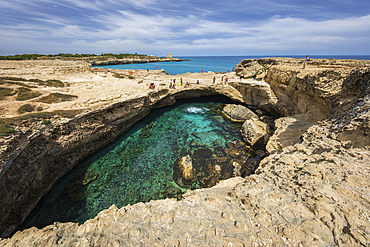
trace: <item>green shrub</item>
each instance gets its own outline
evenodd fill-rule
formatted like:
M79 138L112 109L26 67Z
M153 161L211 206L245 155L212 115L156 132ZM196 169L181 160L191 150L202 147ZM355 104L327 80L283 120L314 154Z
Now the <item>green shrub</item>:
M113 72L112 75L113 77L121 79L125 78L127 77L118 73Z
M14 128L10 126L10 125L7 121L1 120L0 120L0 136L7 136L11 133L14 133Z
M46 86L55 87L63 87L65 86L63 82L59 80L47 80L45 84Z
M52 123L51 122L50 120L49 120L43 120L43 124L47 125Z
M50 95L42 97L41 98L37 100L37 102L41 102L49 104L54 103L69 101L71 101L79 97L76 97L78 96L65 94L57 93L51 93Z
M0 100L2 100L7 96L11 96L16 94L16 91L10 88L6 88L0 87Z
M57 87L63 87L65 86L63 82L59 80L49 80L45 81L38 79L27 79L15 77L0 77L0 83L2 84L6 83L19 85L25 87L31 88L35 88L35 86L28 85L21 82L29 82L38 83L36 84L42 86Z
M37 92L33 92L31 89L23 87L18 89L18 94L16 98L17 101L22 101L32 99L38 97L43 94Z
M35 108L35 106L30 104L27 104L23 105L19 108L17 112L20 114L27 112L32 112Z
M43 107L39 106L35 109L39 112L43 110Z

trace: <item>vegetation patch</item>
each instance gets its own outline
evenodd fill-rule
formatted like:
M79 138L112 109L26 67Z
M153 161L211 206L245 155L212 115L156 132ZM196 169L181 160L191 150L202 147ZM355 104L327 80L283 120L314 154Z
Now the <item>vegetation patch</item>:
M30 88L35 86L31 86L21 82L19 81L25 81L25 79L21 78L5 77L1 77L0 80L0 84L2 85L7 84L18 85L24 87L28 87Z
M130 79L135 79L135 77L131 75L121 74L113 72L112 75L113 77L121 79L127 78Z
M22 87L18 89L18 94L16 98L17 101L22 101L32 99L38 97L42 94L38 92L34 92L30 89L25 87Z
M46 80L46 81L38 79L27 79L15 77L0 77L0 84L3 85L6 83L10 84L14 84L19 85L23 87L35 88L35 86L25 84L25 83L22 82L31 82L35 83L40 86L55 87L63 87L65 86L63 82L59 80Z
M78 96L65 94L57 93L51 93L50 95L42 97L41 98L37 100L37 102L41 102L49 104L54 103L64 102L67 101L71 101L79 97L76 97Z
M118 73L113 72L112 75L113 77L121 79L126 78L126 76Z
M11 96L15 95L17 91L13 89L9 88L6 88L0 87L0 100L4 100L6 96Z
M35 108L35 106L30 104L26 104L24 105L23 105L16 111L20 114L27 112L32 112Z
M111 53L103 53L99 55L93 54L80 54L60 53L58 54L50 54L46 55L42 54L26 54L18 55L0 56L0 60L26 60L47 59L54 59L75 58L99 58L114 57L118 59L124 59L122 58L137 56L142 57L146 57L147 55L140 54L134 53L136 54L124 53L115 54Z
M0 119L0 136L7 136L15 131L13 127L12 127L8 121L4 121L3 119Z
M52 123L51 122L50 120L49 120L43 120L43 124L47 125Z

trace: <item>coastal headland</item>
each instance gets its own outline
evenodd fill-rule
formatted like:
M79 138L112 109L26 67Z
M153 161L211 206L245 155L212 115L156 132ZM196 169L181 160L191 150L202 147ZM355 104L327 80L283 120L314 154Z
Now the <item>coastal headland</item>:
M303 70L302 59L274 58L242 60L235 68L235 72L222 74L211 72L171 76L160 70L110 70L91 67L91 63L84 61L45 60L25 61L0 61L1 101L0 178L0 241L1 246L169 246L202 246L206 243L215 246L370 246L370 138L370 61L313 59ZM82 224L57 222L42 229L32 228L13 233L47 191L80 160L112 141L144 117L153 109L172 104L179 98L201 97L207 95L224 95L239 104L255 107L277 117L273 131L262 139L269 155L263 159L252 176L228 178L211 188L188 191L181 200L167 199L129 205L119 209L114 205ZM228 85L218 85L221 77L229 77ZM176 89L169 89L170 79L176 79ZM179 86L180 78L190 83L189 87ZM149 83L155 83L155 89L149 89ZM252 78L238 79L242 72L245 77ZM243 135L247 143L250 136ZM216 84L211 82L216 76Z

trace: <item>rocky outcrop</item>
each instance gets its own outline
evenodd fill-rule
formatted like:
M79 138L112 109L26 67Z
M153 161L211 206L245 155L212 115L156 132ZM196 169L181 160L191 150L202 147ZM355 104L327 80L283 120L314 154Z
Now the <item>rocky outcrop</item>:
M0 245L11 246L16 244L45 246L49 245L68 246L78 245L85 246L113 245L122 246L151 246L160 245L183 246L189 245L200 246L209 243L219 246L261 246L265 245L286 246L364 246L370 245L370 225L369 220L370 210L368 182L370 178L370 165L363 160L370 160L370 154L356 149L346 148L339 142L327 136L329 129L324 125L318 125L310 128L304 136L302 143L285 148L280 153L271 155L263 160L255 175L244 178L234 178L222 181L211 189L202 189L188 192L181 201L170 199L137 204L119 209L113 206L103 211L96 217L79 226L75 223L56 223L39 230L32 228L17 233L10 239L0 240Z
M2 199L0 203L0 231L2 237L9 236L26 217L44 194L51 189L54 184L80 160L112 141L148 114L152 109L157 108L175 103L177 99L198 97L212 95L224 95L238 102L242 100L240 93L235 89L229 86L219 86L211 85L173 90L163 89L159 91L154 91L146 95L81 114L72 119L62 118L47 126L43 125L40 130L23 132L18 131L8 138L0 139L2 148L0 158L2 162L0 166L0 195Z
M243 124L241 131L243 138L247 145L251 146L252 148L259 149L264 148L267 142L269 137L267 133L267 124L261 121L254 119L250 119L252 120L246 120Z
M240 91L246 104L255 106L265 111L277 116L290 116L298 114L309 114L311 121L319 121L325 119L328 115L333 107L333 97L339 94L341 90L349 91L342 87L343 83L350 75L351 70L357 67L367 66L367 61L343 60L322 60L316 59L310 60L309 64L305 70L302 69L302 59L277 58L265 58L261 59L253 59L243 60L240 64L236 66L236 72L238 75L242 71L260 69L256 72L258 77L264 80L264 82L250 81L245 80L232 82L231 85ZM263 75L258 72L263 70Z
M123 246L154 246L158 245L179 246L202 246L206 244L218 246L370 246L370 189L368 183L370 179L370 150L368 141L370 116L370 70L368 66L344 74L345 78L337 77L343 73L334 71L302 73L300 82L294 69L290 72L280 67L281 79L278 68L273 68L269 78L287 99L282 106L286 108L285 114L306 113L305 115L282 119L277 124L276 141L282 144L271 154L262 160L255 174L244 178L234 178L223 181L211 188L188 191L182 200L169 199L131 205L118 209L114 205L80 226L76 223L56 223L41 229L31 228L15 234L12 238L0 240L1 246ZM307 121L316 121L301 128L298 139L290 143L285 142L284 133L295 129L296 121ZM315 117L313 107L318 103L322 104L329 114L329 118L316 122L323 116ZM106 118L105 124L124 121L116 118L107 109L101 112ZM76 120L70 120L65 123L68 128L61 128L66 142ZM16 180L9 180L9 184L1 184L2 188L8 189L17 185ZM48 146L63 138L62 136L48 139ZM162 91L162 96L157 94L157 98L168 99L173 98ZM22 194L13 194L14 203L22 199ZM134 104L126 108L139 112L141 108ZM305 109L303 102L310 102L308 100L316 100ZM332 84L326 84L332 75L334 79ZM33 155L41 155L36 146ZM298 99L303 94L307 96L306 100ZM65 147L77 145L65 142ZM29 175L38 180L37 173ZM15 176L19 169L8 174ZM323 80L315 76L326 75ZM277 93L279 100L284 98ZM286 83L279 86L277 82ZM150 99L156 102L153 95ZM17 178L21 179L21 172Z
M173 176L174 180L179 186L183 188L187 187L191 188L192 183L195 181L194 170L192 162L192 158L188 155L178 159L175 163L173 168L174 172Z
M273 134L269 139L266 146L266 150L270 153L274 153L276 151L283 149L284 147L291 146L302 141L302 135L306 132L308 128L315 124L310 118L310 116L305 114L301 114L299 115L295 115L290 117L286 117L278 118L274 123L275 130Z
M241 105L229 104L223 108L223 109L222 113L229 119L234 122L244 122L248 119L254 119L259 120L258 116L252 111L250 110L246 107Z
M278 99L268 83L255 81L252 82L248 81L233 81L228 84L236 88L240 92L243 97L243 101L248 105L254 106L264 111L276 116L283 116L285 112L281 112L278 103Z

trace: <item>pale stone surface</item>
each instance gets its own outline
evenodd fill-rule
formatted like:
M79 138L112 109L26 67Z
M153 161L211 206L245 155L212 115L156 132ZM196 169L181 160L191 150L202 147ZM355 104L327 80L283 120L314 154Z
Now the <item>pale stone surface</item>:
M344 79L332 80L330 84L326 85L327 76L322 80L317 71L312 71L309 64L304 72L306 78L295 87L289 86L294 95L304 94L319 102L325 101L330 113L329 118L319 122L312 115L308 120L317 121L301 134L298 142L287 143L262 160L256 174L243 178L234 178L223 181L211 188L189 191L181 201L170 199L129 205L120 209L113 206L103 211L96 217L79 226L74 223L55 223L42 229L31 228L15 234L12 238L0 240L0 246L209 246L370 246L370 149L367 137L370 133L370 71L369 66L357 69L347 74ZM44 145L53 145L52 140L60 143L59 150L78 142L87 143L85 138L93 138L92 132L99 138L97 129L104 133L103 137L118 127L114 122L120 122L127 127L128 123L123 119L145 113L144 106L161 98L170 100L180 93L168 94L163 90L145 97L114 105L72 119L61 119L55 122L55 127L42 130L38 133L2 139L2 159L7 151L23 156L23 163L32 157L36 162L29 166L40 163L35 157L42 154ZM7 184L1 184L1 193L7 192L11 198L21 200L29 191L17 194L12 191L28 170L24 169L8 174ZM280 120L287 123L285 130L276 132L281 137L294 125L293 118ZM282 78L293 80L295 72L288 72L287 68L280 67ZM354 69L347 64L330 61L336 69ZM316 67L329 75L335 75L333 68ZM14 206L11 204L0 207L1 213ZM314 103L304 113L314 113ZM273 69L274 77L279 75L278 68ZM277 78L273 83L288 82ZM32 174L28 176L34 181L38 177ZM301 65L297 60L296 64L297 70ZM31 143L34 149L30 149L27 142ZM7 198L8 194L2 194L1 198ZM45 171L34 166L35 170ZM326 88L325 94L319 92ZM83 149L75 149L78 153Z
M247 120L247 119L258 120L259 120L258 116L252 111L246 107L241 105L231 104L227 104L223 109L222 113L232 121L235 122L243 122Z
M273 135L269 139L266 146L266 150L270 153L272 153L285 147L293 145L301 142L302 134L304 134L308 128L315 124L309 120L313 118L306 114L299 114L301 115L296 115L289 117L283 117L275 120L275 131Z
M264 82L257 81L249 79L244 79L241 81L235 80L230 82L230 85L237 89L241 93L243 97L243 101L248 105L252 105L271 114L275 115L280 116L284 115L284 113L280 111L278 104L278 99L268 83Z
M267 124L261 121L257 120L246 120L243 125L241 131L241 133L246 144L254 148L263 148L265 144L266 144L268 139L267 130Z

